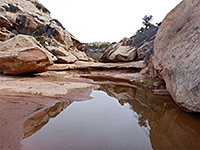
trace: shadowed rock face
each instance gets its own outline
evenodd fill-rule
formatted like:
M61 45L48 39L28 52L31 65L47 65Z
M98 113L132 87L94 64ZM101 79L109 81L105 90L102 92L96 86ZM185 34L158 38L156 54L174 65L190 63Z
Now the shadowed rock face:
M138 124L146 130L147 136L149 136L151 143L153 149L159 149L166 150L170 149L172 150L177 149L186 150L191 149L193 150L200 149L200 118L198 114L190 114L186 113L176 106L173 102L171 97L167 96L161 96L153 95L150 91L146 90L131 88L132 87L120 86L111 84L109 85L101 85L99 89L105 91L108 95L116 98L122 106L127 103L132 106L131 107L138 120Z
M161 26L158 31L155 41L154 46L154 59L153 61L155 69L159 72L165 81L168 90L174 99L177 104L185 109L185 110L195 112L200 112L200 50L200 39L199 35L200 31L200 17L199 19L200 11L200 0L184 0L166 16Z

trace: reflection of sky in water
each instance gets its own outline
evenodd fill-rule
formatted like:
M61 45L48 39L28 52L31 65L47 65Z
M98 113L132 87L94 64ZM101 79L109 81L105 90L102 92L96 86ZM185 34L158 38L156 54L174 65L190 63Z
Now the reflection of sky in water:
M93 100L78 102L61 102L43 112L38 113L38 116L33 116L24 123L25 127L24 130L26 135L34 135L22 141L23 146L23 150L47 150L56 149L60 150L67 149L98 149L115 149L113 150L130 149L179 149L183 150L190 149L200 149L200 118L199 114L192 114L184 112L173 103L171 97L159 96L153 95L149 90L141 89L137 89L125 86L108 84L109 85L101 85L99 89L100 91L92 91ZM59 114L56 118L50 119ZM45 125L46 124L50 118L49 123ZM61 112L65 107L65 110ZM44 127L40 129L43 125Z
M130 105L126 103L124 106L121 106L116 99L109 96L104 92L100 91L94 91L91 96L95 99L81 102L73 102L68 108L55 118L50 120L48 124L39 131L32 136L26 139L22 142L24 150L38 149L46 149L51 150L60 149L58 150L67 149L120 149L151 149L151 146L149 138L145 133L143 128L138 125L138 119L134 117L133 110L130 109Z

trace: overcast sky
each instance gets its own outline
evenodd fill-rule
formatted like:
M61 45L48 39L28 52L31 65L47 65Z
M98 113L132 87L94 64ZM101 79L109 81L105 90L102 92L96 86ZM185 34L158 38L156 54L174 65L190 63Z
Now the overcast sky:
M62 23L65 28L75 36L82 42L90 42L101 41L116 42L120 41L124 37L129 37L133 35L142 25L142 18L146 15L153 15L153 19L152 23L161 22L169 11L173 9L173 8L183 0L38 0L49 9L53 18L58 19Z

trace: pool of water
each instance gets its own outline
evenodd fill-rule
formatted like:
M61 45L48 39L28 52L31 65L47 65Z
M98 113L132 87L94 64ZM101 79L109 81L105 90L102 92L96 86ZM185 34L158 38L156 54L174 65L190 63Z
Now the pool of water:
M92 92L92 100L77 102L60 102L51 107L46 109L30 118L24 123L24 138L22 142L22 150L66 150L70 149L75 150L113 150L152 149L200 149L200 119L199 114L188 114L179 109L172 101L170 97L160 97L154 95L149 91L116 85L101 85L99 89Z

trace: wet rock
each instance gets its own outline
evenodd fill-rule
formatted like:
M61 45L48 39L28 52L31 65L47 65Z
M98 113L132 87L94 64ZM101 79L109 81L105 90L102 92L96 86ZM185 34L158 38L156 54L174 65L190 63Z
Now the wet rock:
M37 42L33 37L26 35L18 35L13 38L11 38L11 39L1 43L0 48L0 71L4 73L5 74L15 75L25 73L34 73L46 71L48 66L50 66L53 62L52 57L54 57L40 45Z
M161 75L165 81L167 89L170 93L178 105L188 111L196 112L200 112L200 58L200 40L199 36L200 30L199 26L200 22L200 18L198 17L200 14L200 1L184 0L166 16L159 30L155 40L154 49L155 53L153 62L155 68Z

